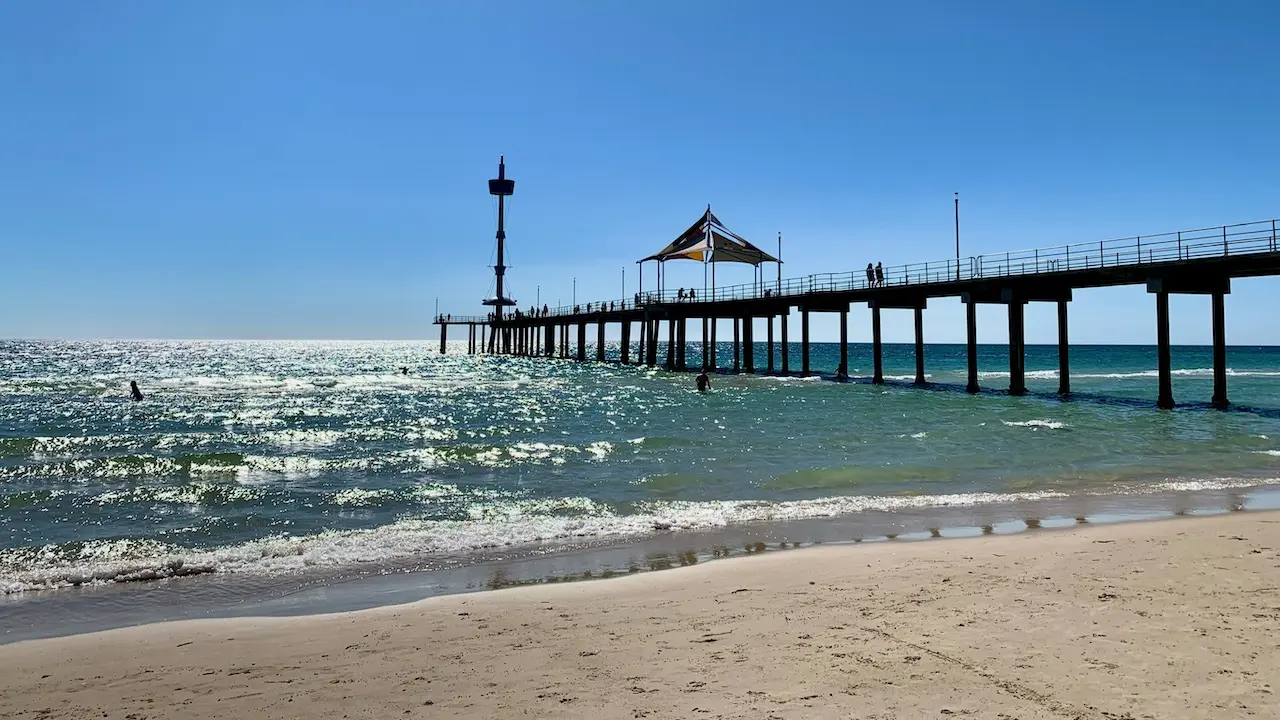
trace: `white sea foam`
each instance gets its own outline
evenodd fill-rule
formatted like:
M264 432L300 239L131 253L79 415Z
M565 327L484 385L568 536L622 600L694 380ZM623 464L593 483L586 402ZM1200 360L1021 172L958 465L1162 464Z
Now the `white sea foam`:
M1070 373L1073 379L1119 379L1152 378L1158 377L1158 370L1151 370L1099 373ZM1280 371L1260 370L1261 369L1239 370L1228 368L1225 373L1231 377L1280 377ZM1172 376L1201 377L1209 378L1213 376L1213 368L1187 368L1170 370ZM1027 379L1055 379L1059 377L1058 370L1036 370L1024 372ZM1004 378L1009 377L1009 371L979 371L979 377Z
M404 520L370 530L325 532L301 537L278 536L207 551L196 551L154 542L90 542L72 559L53 555L22 558L26 569L0 572L0 594L78 585L144 580L204 573L282 574L313 568L333 568L411 560L424 556L517 546L562 539L632 537L663 531L705 529L749 522L840 516L864 511L1023 502L1065 496L1049 491L999 494L987 493L906 496L846 496L784 502L753 501L683 502L642 502L637 514L617 516L605 505L587 498L564 498L476 504L469 512L473 520ZM368 493L345 491L352 505L367 501ZM14 561L0 552L0 567L13 567Z
M1280 450L1271 449L1273 450L1268 450L1254 451L1258 454L1270 455L1271 456L1280 457Z
M1058 377L1058 372L1055 370L1032 370L1023 372L1026 379L1054 379ZM1009 371L978 371L979 378L1006 378L1010 376ZM1082 377L1079 375L1073 375L1073 377Z
M1041 419L1035 419L1024 421L1001 421L1005 426L1016 427L1028 427L1034 430L1047 429L1056 430L1070 427L1066 424L1058 421Z
M1124 494L1148 494L1164 492L1184 492L1238 489L1256 487L1276 483L1278 479L1220 478L1209 478L1207 479L1173 479L1162 482L1142 485L1138 488L1129 491Z

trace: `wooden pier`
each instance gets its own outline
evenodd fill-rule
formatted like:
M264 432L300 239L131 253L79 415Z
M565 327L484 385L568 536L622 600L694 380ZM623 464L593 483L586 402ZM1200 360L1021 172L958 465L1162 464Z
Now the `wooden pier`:
M1024 308L1030 302L1057 304L1060 394L1070 394L1068 307L1075 290L1126 285L1144 285L1155 300L1158 346L1158 408L1173 408L1168 299L1172 293L1211 296L1213 332L1213 406L1228 407L1224 300L1234 278L1280 275L1280 246L1276 219L1207 228L883 268L883 280L873 279L870 270L823 274L707 289L693 298L680 291L643 292L627 298L551 308L530 308L503 314L502 307L516 305L502 296L502 267L499 259L496 297L484 301L496 311L486 316L439 315L441 353L445 352L449 327L460 325L468 327L468 352L586 360L588 325L595 325L595 362L605 362L605 328L610 324L621 325L620 363L658 366L660 345L666 350L660 364L668 370L702 369L713 372L721 368L717 355L716 320L733 321L732 372L757 373L753 327L757 318L767 321L765 372L793 373L789 351L788 317L793 309L800 314L800 375L811 375L809 321L811 313L838 313L840 332L838 378L847 378L849 310L853 304L867 303L872 328L873 382L883 383L881 310L908 310L914 313L916 384L925 385L924 313L931 298L958 297L966 305L968 392L979 393L976 308L977 304L1005 305L1008 314L1009 394L1025 395ZM688 362L688 325L700 323L701 364L691 369ZM713 232L711 222L719 223L707 208L706 239L727 239ZM774 368L775 325L781 352L779 369ZM696 238L697 224L680 237ZM499 213L499 248L505 237Z

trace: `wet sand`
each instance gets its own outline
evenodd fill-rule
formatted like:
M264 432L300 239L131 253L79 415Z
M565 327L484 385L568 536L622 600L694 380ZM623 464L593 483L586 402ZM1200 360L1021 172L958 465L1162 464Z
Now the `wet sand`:
M1280 513L1236 513L1220 516L919 543L862 544L786 551L600 581L431 598L411 605L312 617L191 621L16 643L0 648L0 717L78 718L509 717L670 718L947 717L994 718L1210 718L1280 717Z

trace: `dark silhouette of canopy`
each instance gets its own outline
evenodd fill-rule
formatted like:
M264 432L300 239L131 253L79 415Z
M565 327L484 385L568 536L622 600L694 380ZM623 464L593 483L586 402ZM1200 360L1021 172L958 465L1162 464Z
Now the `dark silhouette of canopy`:
M725 227L711 211L709 206L703 216L661 251L645 258L639 262L655 260L659 262L680 259L687 259L707 263L733 262L757 265L766 262L779 262L776 258Z

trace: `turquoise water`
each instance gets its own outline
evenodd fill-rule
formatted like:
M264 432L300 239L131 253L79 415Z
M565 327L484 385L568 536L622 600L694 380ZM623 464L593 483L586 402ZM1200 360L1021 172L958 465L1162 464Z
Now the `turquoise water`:
M1172 413L1155 411L1155 349L1150 347L1072 347L1073 400L1058 400L1055 347L1027 347L1028 397L1007 397L1007 353L998 345L979 348L984 394L966 395L964 346L926 346L930 388L913 388L913 347L885 346L886 386L799 378L717 375L712 393L696 393L691 375L607 364L462 355L460 343L442 358L429 343L146 342L0 342L0 591L11 594L41 589L197 574L257 578L351 569L416 569L501 547L531 554L554 552L566 541L633 542L652 537L763 523L1033 502L1053 498L1104 497L1265 486L1280 478L1280 348L1229 348L1231 412L1212 411L1209 348L1174 348L1174 396L1185 405ZM829 375L838 364L836 345L817 344L811 365ZM870 374L870 347L850 347L850 374ZM128 398L128 380L137 380L148 397L138 404ZM731 346L720 344L721 364L731 360ZM764 344L757 344L757 366L764 367ZM799 346L791 346L792 367L799 367Z

